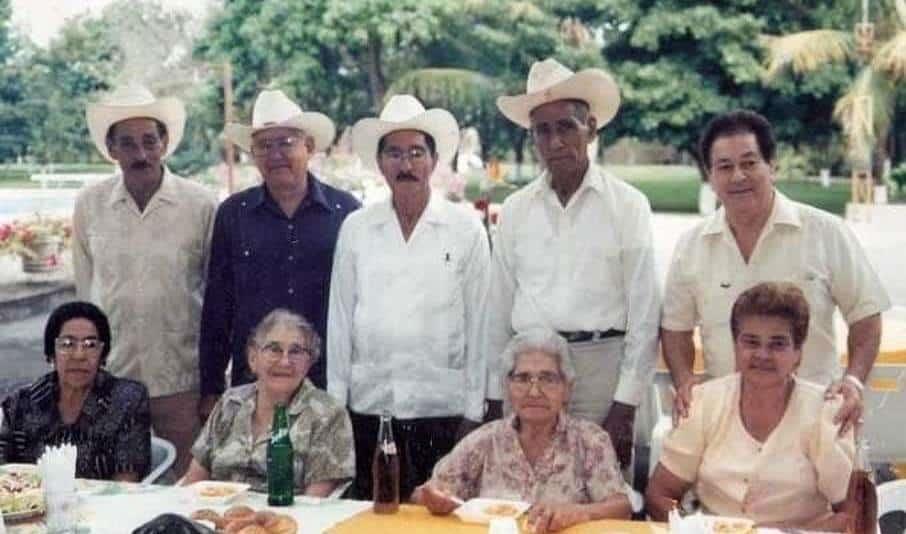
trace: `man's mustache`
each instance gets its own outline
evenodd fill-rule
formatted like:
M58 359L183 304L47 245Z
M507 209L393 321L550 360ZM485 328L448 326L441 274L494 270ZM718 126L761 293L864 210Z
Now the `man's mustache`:
M135 170L141 170L146 169L151 167L150 163L146 161L137 161L131 164L130 165L130 169Z
M412 174L410 173L401 173L397 175L396 180L399 181L410 181L417 182L418 178Z

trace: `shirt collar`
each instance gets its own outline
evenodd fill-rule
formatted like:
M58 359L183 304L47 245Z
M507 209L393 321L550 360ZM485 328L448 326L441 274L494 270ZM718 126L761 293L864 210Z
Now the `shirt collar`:
M776 225L793 226L791 227L800 228L802 224L799 214L794 205L785 195L775 188L771 213L765 224L765 229L770 229ZM728 224L726 220L726 211L724 206L720 206L722 207L713 215L704 228L703 235L714 235L721 234L729 230Z
M586 189L590 189L604 195L607 190L607 185L604 178L604 172L598 169L594 163L590 162L579 187L573 196L581 194ZM555 195L551 183L551 175L546 169L541 176L540 179L536 180L537 186L533 192L537 196L544 194L551 195Z
M554 431L554 436L559 435L565 432L567 423L566 421L567 417L565 410L561 410L558 415L558 419ZM507 427L518 433L520 425L517 414L513 413L507 418Z
M420 217L419 224L423 222L433 224L445 224L449 220L444 200L437 195L433 190L430 195L428 203ZM392 196L374 206L374 212L372 223L376 226L398 221L393 207Z
M300 414L309 405L309 398L316 388L306 376L291 399L287 408L287 413L296 416ZM258 388L257 382L254 382L245 387L230 388L224 395L227 402L233 402L240 405L252 406L257 394Z
M150 200L149 204L156 199L172 204L178 204L180 199L173 176L168 168L164 166L161 184ZM125 185L123 174L120 172L112 190L110 196L109 205L112 206L120 202L126 202L132 198Z
M321 206L329 212L333 212L335 208L327 201L324 184L319 180L310 172L307 173L308 185L308 189L305 197L299 207L300 209L312 204L316 204ZM266 184L262 183L251 191L249 201L252 208L256 208L261 207L267 204L271 204L276 207L276 202L267 190ZM301 211L297 209L297 214Z

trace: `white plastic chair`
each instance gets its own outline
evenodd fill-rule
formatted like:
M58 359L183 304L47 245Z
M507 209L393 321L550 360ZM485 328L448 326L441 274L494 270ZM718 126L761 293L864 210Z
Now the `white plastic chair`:
M151 436L151 460L152 470L148 474L141 482L144 484L151 484L155 482L174 464L176 457L176 450L173 444L167 440L156 436Z
M906 458L906 439L903 435L903 428L896 422L903 420L903 414L906 410L906 367L898 365L887 365L879 364L874 367L866 384L864 404L865 408L865 420L864 435L869 439L871 460L877 463L901 461Z
M887 513L895 511L906 511L906 480L895 480L878 485L876 489L877 494L878 516L879 519ZM880 524L877 532L881 532Z

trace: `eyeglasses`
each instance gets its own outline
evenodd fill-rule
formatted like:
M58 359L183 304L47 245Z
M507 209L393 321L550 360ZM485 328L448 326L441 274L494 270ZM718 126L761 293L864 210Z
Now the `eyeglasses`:
M80 349L82 353L91 356L97 356L101 351L104 345L103 341L93 337L81 339L69 336L63 336L55 339L55 348L57 353L68 356L74 354Z
M162 139L155 137L144 137L141 142L140 145L142 149L147 152L154 152L160 149L162 145ZM117 147L123 151L133 153L138 151L139 145L135 141L130 138L124 138L116 142Z
M296 344L292 344L285 349L279 342L271 342L265 344L259 348L260 353L271 363L275 363L281 359L285 353L289 360L294 363L299 363L313 356L313 352L309 348Z
M537 384L540 391L547 393L556 392L559 387L563 382L563 378L560 374L552 372L542 372L537 375L529 373L522 372L518 373L511 373L508 378L513 391L521 394L529 392L533 385Z
M265 156L275 150L279 151L282 155L287 156L291 154L293 150L300 142L301 138L294 136L288 136L282 138L270 139L254 142L251 147L251 152L254 156L259 157Z
M412 164L418 164L424 162L427 157L428 153L427 149L420 147L412 147L407 150L402 150L394 148L387 149L382 152L382 156L394 164L400 164L403 160L407 160Z

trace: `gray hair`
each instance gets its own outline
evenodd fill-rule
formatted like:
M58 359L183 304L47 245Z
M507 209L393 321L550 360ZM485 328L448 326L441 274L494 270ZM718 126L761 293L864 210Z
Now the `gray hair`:
M268 335L275 327L282 326L296 329L309 341L313 364L321 357L321 339L311 323L302 316L283 308L277 308L268 313L251 332L248 338L248 347L261 346Z
M551 355L557 362L561 373L565 378L567 382L573 382L575 378L575 370L567 341L557 333L548 329L538 328L522 332L513 337L506 347L500 358L501 368L500 378L502 387L505 391L508 376L512 373L515 368L518 356L529 351L538 351Z

